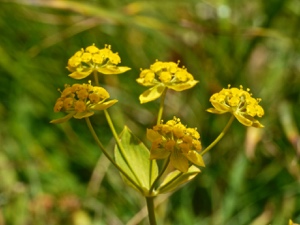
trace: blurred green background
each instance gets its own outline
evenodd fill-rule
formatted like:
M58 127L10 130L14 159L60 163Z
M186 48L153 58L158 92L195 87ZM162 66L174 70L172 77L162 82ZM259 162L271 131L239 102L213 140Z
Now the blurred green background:
M242 85L251 89L254 97L261 97L265 115L260 121L265 125L264 129L249 129L235 121L227 134L205 158L207 165L196 178L174 194L160 196L157 200L157 210L158 224L242 225L287 224L289 217L300 224L300 139L298 130L300 126L300 2L296 0L241 1L233 0L168 0L158 1L108 0L72 1L46 0L0 0L0 210L0 225L54 224L96 225L149 224L142 210L145 205L144 199L123 183L116 169L110 166L95 144L84 121L73 119L61 125L48 124L50 120L63 116L53 112L54 103L59 96L58 88L63 88L65 83L75 83L68 75L66 68L68 59L77 51L94 43L101 49L106 44L112 45L112 50L121 56L123 66L132 67L131 71L121 75L102 78L112 97L120 100L117 105L109 109L119 133L125 124L148 145L144 131L154 124L159 102L139 104L138 97L146 88L138 85L135 80L139 76L140 68L148 68L155 60L180 62L200 83L190 90L178 93L168 92L164 119L170 119L175 115L190 127L198 127L203 147L209 145L224 127L230 115L213 115L204 111L210 107L209 97L229 84L236 86ZM92 120L103 143L112 151L114 143L103 114L99 113Z

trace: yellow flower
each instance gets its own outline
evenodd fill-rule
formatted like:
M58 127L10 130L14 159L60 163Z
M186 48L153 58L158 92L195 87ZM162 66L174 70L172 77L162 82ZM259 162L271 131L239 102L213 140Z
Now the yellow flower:
M217 114L221 114L229 112L233 114L239 122L246 126L251 126L260 128L264 127L258 120L254 119L255 116L262 117L264 114L264 110L259 104L262 99L256 99L252 97L252 93L251 95L248 88L246 92L241 85L240 89L236 88L230 88L230 84L227 89L223 89L218 93L213 94L210 99L211 104L215 107L207 110L209 112Z
M65 89L61 92L61 96L57 100L54 107L54 112L60 112L62 111L68 113L68 115L62 118L51 121L51 123L61 123L66 121L73 117L77 119L80 119L94 115L94 111L98 111L103 110L108 108L117 102L117 100L112 100L106 101L110 96L108 92L104 88L96 86L92 86L89 82L89 84L81 84L65 85Z
M199 141L200 136L196 129L192 128L187 128L182 124L178 118L174 117L174 119L169 121L164 124L162 123L153 127L153 129L147 129L147 137L152 143L150 154L150 159L162 159L166 158L170 156L170 164L182 172L187 172L189 167L189 161L199 166L205 166L202 156L198 153L202 150L200 139Z
M67 69L72 73L68 75L75 79L82 79L88 76L93 72L96 71L100 73L108 75L123 73L131 69L128 67L121 67L117 66L121 61L120 57L119 57L118 53L112 53L110 45L105 45L104 49L98 49L93 43L93 45L81 50L76 52L68 61Z
M194 86L198 83L190 73L184 67L182 68L178 67L178 64L171 62L165 62L157 61L151 65L149 69L145 69L141 71L140 76L136 81L140 84L144 86L151 86L151 88L141 94L139 98L141 103L145 103L156 99L160 97L166 88L169 88L176 91L181 91L192 88Z

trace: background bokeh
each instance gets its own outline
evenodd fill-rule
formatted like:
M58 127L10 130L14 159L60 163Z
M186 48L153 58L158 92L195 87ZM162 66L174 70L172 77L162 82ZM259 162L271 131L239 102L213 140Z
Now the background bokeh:
M48 122L63 115L52 112L54 104L59 95L58 88L63 88L65 83L74 83L66 69L67 61L75 52L94 43L101 49L107 43L121 56L123 66L132 67L131 71L121 75L101 77L112 97L120 101L109 110L119 133L125 124L142 140L149 145L145 137L145 130L154 124L158 106L158 101L140 105L137 97L146 89L135 82L141 68L148 68L155 60L180 62L200 83L193 89L178 93L168 92L164 119L170 119L175 115L190 127L197 127L204 147L208 145L220 134L230 115L213 115L204 111L210 107L209 97L229 84L236 86L242 85L251 89L253 96L262 98L261 104L265 110L265 115L260 121L265 125L264 129L247 128L235 121L227 134L205 158L207 165L197 177L177 192L159 197L157 203L158 224L244 225L287 224L289 217L300 224L300 139L299 135L300 121L300 2L296 0L241 1L227 0L151 0L147 1L117 0L64 1L60 0L0 0L0 218L0 225L54 224L96 225L149 224L142 210L145 205L144 199L124 184L115 168L111 167L95 144L84 121L73 119L61 125L53 125ZM99 112L92 120L103 143L112 152L114 143L103 114Z

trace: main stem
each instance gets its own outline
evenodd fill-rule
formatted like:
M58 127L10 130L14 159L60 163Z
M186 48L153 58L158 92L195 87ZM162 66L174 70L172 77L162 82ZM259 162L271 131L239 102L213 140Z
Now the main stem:
M213 148L222 138L224 136L231 125L235 117L234 116L233 114L222 131L216 139L205 149L201 152L201 155L203 155Z
M150 225L154 225L158 224L156 223L154 203L154 197L152 196L150 197L146 197L147 206L148 212L148 216Z

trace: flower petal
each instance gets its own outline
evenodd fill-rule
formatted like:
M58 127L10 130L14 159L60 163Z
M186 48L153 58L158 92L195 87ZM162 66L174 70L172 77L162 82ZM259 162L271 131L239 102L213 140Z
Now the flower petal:
M149 102L155 100L161 96L166 87L164 85L160 84L157 85L147 90L140 95L139 98L141 104Z

